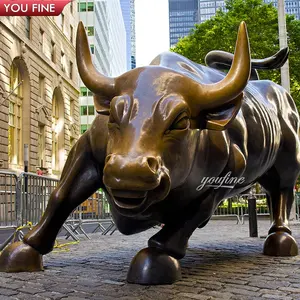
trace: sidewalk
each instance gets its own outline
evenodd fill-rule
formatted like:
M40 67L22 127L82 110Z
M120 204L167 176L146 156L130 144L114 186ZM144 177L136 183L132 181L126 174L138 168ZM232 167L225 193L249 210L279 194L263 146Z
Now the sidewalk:
M243 225L236 225L235 220L227 221L218 221L212 220L205 228L196 230L189 243L189 248L186 256L181 262L183 273L183 279L174 285L162 286L143 286L127 284L125 280L130 261L139 250L146 247L148 238L158 230L153 229L143 233L131 236L124 236L117 232L110 236L102 236L94 234L92 240L84 241L77 245L70 246L70 252L52 253L44 257L45 271L36 273L0 274L0 300L13 299L61 299L78 300L82 299L125 300L139 300L198 299L202 300L215 299L281 299L285 300L300 299L300 256L287 258L269 257L261 255L264 238L249 238L248 222ZM269 221L259 221L259 235L266 235L269 225ZM300 225L291 227L300 247Z

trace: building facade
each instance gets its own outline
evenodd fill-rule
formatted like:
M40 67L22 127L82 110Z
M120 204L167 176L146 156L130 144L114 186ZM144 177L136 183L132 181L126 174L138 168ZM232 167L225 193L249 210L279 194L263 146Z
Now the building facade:
M169 0L169 16L170 38L170 47L174 46L180 38L185 36L189 34L191 29L193 28L195 24L199 22L198 7L198 0Z
M287 14L294 15L297 20L299 20L300 18L300 0L285 0L285 11ZM264 0L265 3L272 3L274 7L278 8L278 2L273 0Z
M193 28L196 23L202 23L211 18L215 15L218 9L226 12L225 1L223 0L169 0L169 13L170 35L170 47L174 46L178 42L179 38L183 37L189 34L190 30ZM285 10L287 14L294 15L296 19L300 20L300 0L285 0ZM277 0L264 0L264 2L268 4L271 3L277 8Z
M126 30L122 13L121 5L119 0L105 0L85 1L79 0L78 5L79 19L83 22L86 28L93 62L98 70L105 75L115 77L120 75L128 70L128 59L131 59L127 52ZM80 79L79 83L80 87L80 129L81 135L89 128L95 117L95 113L93 95L84 85Z
M202 23L209 19L215 15L218 9L223 10L221 11L226 11L225 5L225 1L221 0L216 1L214 0L199 0L199 23Z
M221 10L226 11L225 5L225 1L207 0L200 0L199 3L199 23L201 23L213 17L218 9L223 9ZM300 18L300 0L285 0L285 10L286 14L294 15L297 20L299 20ZM277 0L264 0L264 2L268 4L272 3L274 7L278 8Z
M130 70L131 68L131 4L131 0L120 0L121 7L124 23L126 31L126 42L127 70Z
M120 4L120 0L106 0L107 6L107 12L106 19L108 23L109 40L110 56L111 67L110 70L110 76L115 77L120 75L124 73L128 70L127 67L127 50L126 29L122 13L121 5Z
M79 104L78 99L79 93L75 51L75 32L78 22L76 6L72 3L67 5L60 16L56 17L0 17L0 145L0 168L20 172L24 170L24 145L28 145L28 170L35 173L38 168L44 169L46 173L59 176L71 148L79 137Z
M220 9L224 11L226 11L225 5L225 1L209 0L199 0L199 23L201 23L209 19L214 16L217 10ZM300 16L300 0L285 0L285 11L287 14L294 15L297 20L299 20ZM272 3L274 7L278 8L277 0L264 0L264 2L268 4Z
M130 0L130 17L131 35L131 69L137 68L136 67L136 42L135 23L135 0Z

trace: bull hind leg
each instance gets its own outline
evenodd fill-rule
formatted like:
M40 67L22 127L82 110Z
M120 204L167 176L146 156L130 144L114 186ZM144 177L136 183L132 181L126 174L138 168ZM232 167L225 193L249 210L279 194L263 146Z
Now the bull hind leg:
M97 168L94 163L86 135L83 135L71 151L63 171L62 177L57 187L51 195L45 212L39 223L25 236L23 241L14 243L6 247L0 256L0 271L7 272L38 271L43 270L42 255L49 253L53 248L57 234L70 213L79 205L98 189L101 182L101 177L98 173Z
M295 182L295 178L291 178L287 181L289 185L284 184L282 177L283 174L279 175L274 166L268 173L261 178L259 182L267 191L269 196L272 224L264 244L263 253L270 256L293 256L298 255L298 246L296 240L292 237L292 233L288 225L288 221L294 198L293 190Z

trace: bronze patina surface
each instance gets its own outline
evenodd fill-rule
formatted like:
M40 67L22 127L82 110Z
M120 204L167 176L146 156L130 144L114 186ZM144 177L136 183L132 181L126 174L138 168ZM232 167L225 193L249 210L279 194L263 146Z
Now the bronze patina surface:
M128 275L128 282L147 284L157 284L172 283L180 278L180 267L177 260L184 257L189 238L196 228L205 226L222 199L241 193L258 181L269 194L273 222L263 250L266 255L290 256L298 254L298 248L288 226L288 218L293 200L293 189L300 170L299 137L298 138L299 118L293 99L281 86L267 80L249 80L251 71L261 67L272 68L285 62L284 50L272 58L251 62L246 25L242 22L239 29L234 57L223 53L210 62L221 62L225 55L226 64L232 67L227 74L213 68L197 64L175 53L164 53L155 58L150 65L132 70L116 78L108 78L98 72L93 65L84 26L80 22L77 33L77 64L82 80L93 93L98 114L89 130L84 133L72 149L64 168L59 185L50 197L48 206L40 222L25 237L23 243L10 245L3 252L0 258L0 269L6 272L43 269L37 254L45 254L51 251L60 228L73 210L100 187L107 193L113 217L120 232L127 235L140 232L160 223L165 223L164 227L148 241L148 248L139 252L133 260ZM243 180L233 183L233 188L222 186L216 189L207 185L198 188L204 178L219 178L228 176ZM21 260L17 257L29 257Z

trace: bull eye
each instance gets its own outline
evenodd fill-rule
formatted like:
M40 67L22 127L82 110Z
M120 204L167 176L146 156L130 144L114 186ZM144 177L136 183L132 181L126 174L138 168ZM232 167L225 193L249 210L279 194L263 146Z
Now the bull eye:
M185 112L184 114L182 114L177 118L176 119L172 124L169 129L170 130L182 130L187 129L190 125L190 121Z

